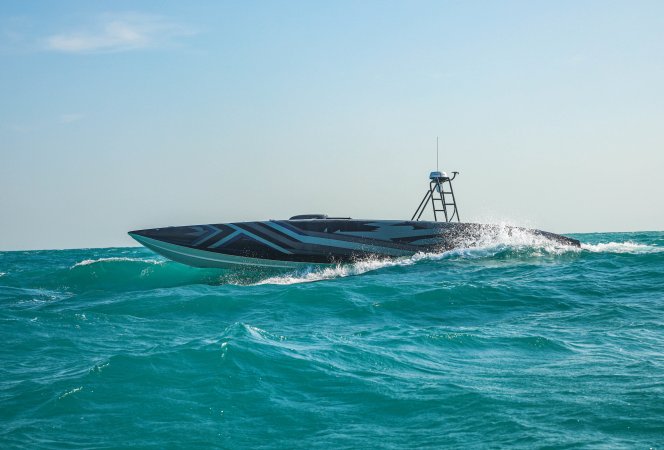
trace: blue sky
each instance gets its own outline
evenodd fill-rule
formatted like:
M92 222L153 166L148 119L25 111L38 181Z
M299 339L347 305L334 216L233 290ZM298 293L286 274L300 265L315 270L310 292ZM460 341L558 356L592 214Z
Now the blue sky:
M169 225L283 218L296 214L318 212L362 218L409 218L424 192L429 171L434 168L436 135L440 137L441 169L461 171L455 187L463 221L502 221L559 232L662 230L664 222L662 173L664 158L664 2L509 2L470 1L254 2L27 2L0 3L0 250L134 245L126 230Z

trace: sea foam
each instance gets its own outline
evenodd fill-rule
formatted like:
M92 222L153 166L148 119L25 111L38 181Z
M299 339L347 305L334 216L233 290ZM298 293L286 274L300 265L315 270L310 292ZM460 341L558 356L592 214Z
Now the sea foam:
M150 264L159 265L163 264L167 261L163 260L141 258L121 257L105 257L107 258L90 259L86 259L75 264L71 268L82 266L87 266L92 264L112 262L138 262Z

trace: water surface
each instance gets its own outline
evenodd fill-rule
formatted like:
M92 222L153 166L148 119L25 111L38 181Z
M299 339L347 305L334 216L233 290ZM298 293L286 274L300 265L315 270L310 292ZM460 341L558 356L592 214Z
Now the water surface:
M664 436L664 232L575 234L584 243L581 249L561 247L541 239L508 238L473 248L394 261L369 261L343 267L283 273L235 273L191 268L166 260L142 248L0 252L0 448L218 447L223 448L475 448L479 447L618 448L663 447Z

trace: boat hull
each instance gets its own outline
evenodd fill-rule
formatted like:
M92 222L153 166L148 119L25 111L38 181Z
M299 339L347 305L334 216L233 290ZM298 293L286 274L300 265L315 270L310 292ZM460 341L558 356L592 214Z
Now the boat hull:
M328 219L308 220L279 220L157 228L129 232L130 236L146 247L172 260L192 266L217 268L242 267L293 268L314 265L331 265L373 258L394 258L411 256L420 252L439 252L461 247L471 247L504 234L526 233L536 238L548 239L563 245L580 246L579 241L551 233L514 227L460 223L410 221Z
M148 248L172 260L196 267L213 267L222 268L255 266L277 268L294 268L316 264L337 264L372 258L394 258L411 256L420 252L438 252L460 247L472 247L478 243L502 234L527 233L565 245L579 246L579 241L552 233L515 227L459 223L414 221L327 219L308 220L278 220L170 227L131 231L129 235Z

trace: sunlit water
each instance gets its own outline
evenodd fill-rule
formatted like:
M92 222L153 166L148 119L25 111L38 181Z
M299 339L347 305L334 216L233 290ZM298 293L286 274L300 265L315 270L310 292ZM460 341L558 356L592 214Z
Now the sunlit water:
M367 261L345 266L289 272L236 272L196 269L168 261L142 248L91 249L0 253L0 448L111 448L127 446L154 448L435 448L445 447L658 448L664 447L664 232L574 235L583 242L582 249L562 247L545 240L515 236L479 243L478 247L388 261Z

